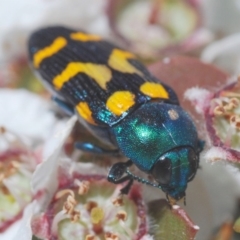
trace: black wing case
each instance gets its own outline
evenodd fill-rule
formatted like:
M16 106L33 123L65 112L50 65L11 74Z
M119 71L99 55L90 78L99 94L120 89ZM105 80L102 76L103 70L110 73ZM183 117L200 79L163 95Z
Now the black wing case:
M122 49L106 41L102 40L100 36L85 33L85 32L73 30L63 27L49 27L38 31L32 34L29 41L29 53L32 66L43 81L47 85L57 94L73 106L82 118L90 124L101 126L111 126L115 124L136 108L149 101L157 99L174 104L178 104L178 100L176 95L172 89L152 76L148 71L136 58L133 54Z

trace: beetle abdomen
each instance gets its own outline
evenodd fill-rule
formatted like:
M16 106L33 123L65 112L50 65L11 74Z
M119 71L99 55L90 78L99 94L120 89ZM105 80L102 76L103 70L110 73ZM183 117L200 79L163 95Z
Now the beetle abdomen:
M154 78L141 63L137 60L135 55L116 46L104 40L99 36L61 27L49 27L38 31L33 34L29 41L29 47L30 59L33 67L44 81L56 92L74 107L81 117L90 124L108 126L114 125L139 106L153 99L157 99L178 104L176 94L168 87Z

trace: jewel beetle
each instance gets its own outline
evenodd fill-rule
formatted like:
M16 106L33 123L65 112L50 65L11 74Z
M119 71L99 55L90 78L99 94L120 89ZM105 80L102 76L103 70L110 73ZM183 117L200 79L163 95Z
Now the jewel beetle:
M177 95L170 87L153 76L137 59L135 55L103 39L99 36L61 26L54 26L38 30L30 36L28 45L30 62L36 73L43 82L53 93L53 97L60 107L72 114L77 114L81 123L94 135L102 141L112 146L114 150L103 149L91 143L84 142L75 144L77 148L94 153L106 154L119 152L128 158L128 161L115 163L111 168L108 175L108 180L116 184L128 181L121 192L127 194L134 180L162 189L169 197L178 200L184 197L188 182L194 178L199 164L199 154L201 150L201 142L198 138L197 131L192 119L180 106ZM154 181L142 178L133 174L129 169L132 164L136 165L139 169L152 177Z

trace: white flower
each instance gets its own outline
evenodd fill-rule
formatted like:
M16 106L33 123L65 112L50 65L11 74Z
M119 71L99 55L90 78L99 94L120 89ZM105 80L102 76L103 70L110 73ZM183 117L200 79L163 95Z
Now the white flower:
M26 52L26 41L30 32L41 26L52 25L68 25L79 29L83 28L87 31L98 33L105 36L108 35L109 27L108 29L107 19L105 15L105 5L107 1L101 0L60 0L62 1L54 0L50 1L34 0L2 0L0 4L0 14L1 18L0 27L0 60L3 61L13 57L18 56Z
M205 26L215 32L225 34L232 34L239 31L240 29L240 25L238 24L240 20L240 4L238 0L200 0L201 3L203 11L203 19L205 23Z
M74 115L63 127L55 136L52 140L55 143L48 145L48 151L47 155L50 156L46 160L39 164L34 174L32 182L31 181L33 195L36 196L36 200L31 203L24 211L24 216L21 220L20 226L15 232L15 236L13 239L19 240L19 236L22 236L22 240L31 240L32 238L31 221L34 214L40 211L40 209L44 207L45 204L48 204L47 200L49 200L53 193L48 190L51 189L56 189L58 183L57 178L57 174L58 170L57 165L58 160L59 160L63 145L72 130L75 123L77 119ZM43 194L45 195L43 198Z
M224 70L229 72L232 75L239 75L240 73L240 35L239 33L235 33L217 41L215 41L206 47L203 51L201 55L201 58L204 62L211 63L215 64Z
M55 128L59 128L59 125L63 125L65 121L56 119L54 114L50 108L50 104L38 96L25 90L20 90L0 89L0 115L2 116L0 120L0 213L1 211L0 224L0 239L11 239L22 224L26 224L25 214L23 218L21 213L25 210L27 212L34 212L35 208L40 206L30 202L38 195L37 189L32 194L30 183L32 175L38 164L42 162L44 156L52 155L53 152L59 155L57 149L61 149L66 137L68 136L70 130L63 136L59 136L51 140L47 139L53 134ZM72 120L71 129L76 120L76 115ZM46 176L44 179L47 180Z
M0 126L8 130L13 132L17 135L26 140L29 144L33 146L48 138L52 131L52 130L58 121L54 115L50 108L51 105L47 101L35 94L31 93L26 90L0 89ZM4 150L1 147L1 141L0 144L0 150Z

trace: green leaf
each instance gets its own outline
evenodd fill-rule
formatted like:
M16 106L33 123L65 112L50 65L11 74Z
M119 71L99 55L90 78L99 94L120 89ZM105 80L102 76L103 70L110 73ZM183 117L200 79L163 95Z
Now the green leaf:
M240 233L240 218L238 218L234 224L233 228L235 232Z
M32 238L32 240L40 240L40 239L33 235Z
M163 199L150 202L148 207L149 211L150 219L150 234L153 235L154 239L180 240L193 240L199 228L198 226L194 225L183 209L176 205L172 207Z

